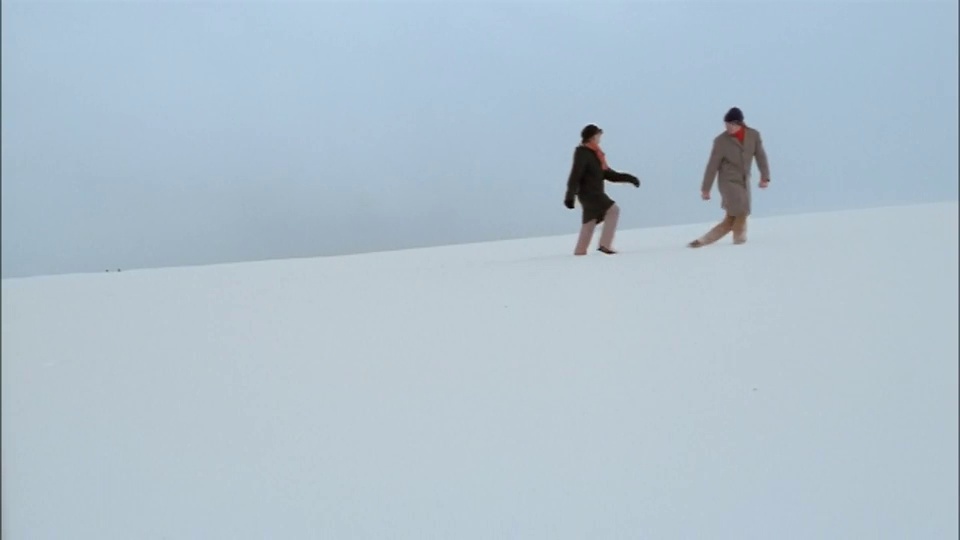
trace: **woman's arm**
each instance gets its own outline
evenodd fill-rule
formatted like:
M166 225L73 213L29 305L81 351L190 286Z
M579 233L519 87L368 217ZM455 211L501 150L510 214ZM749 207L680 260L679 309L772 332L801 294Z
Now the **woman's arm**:
M639 187L639 179L634 175L627 173L619 172L611 168L609 168L604 171L603 175L606 180L617 183L628 183Z
M579 191L581 181L586 164L581 153L575 149L571 169L567 182L565 198L566 201L572 201Z

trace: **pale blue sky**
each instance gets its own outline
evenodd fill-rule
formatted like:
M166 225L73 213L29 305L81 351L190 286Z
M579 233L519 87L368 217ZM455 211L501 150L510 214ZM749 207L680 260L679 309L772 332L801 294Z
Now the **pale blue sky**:
M700 202L698 190L711 139L722 129L722 115L733 104L743 109L748 123L761 130L771 159L772 189L756 195L755 216L953 199L958 197L958 2L627 2L623 3L477 2L21 2L2 3L2 277L307 256L577 232L579 215L562 207L564 185L581 126L594 121L605 129L604 145L612 167L639 175L641 189L611 185L608 193L623 206L622 227L629 228L707 221L720 218L719 200Z

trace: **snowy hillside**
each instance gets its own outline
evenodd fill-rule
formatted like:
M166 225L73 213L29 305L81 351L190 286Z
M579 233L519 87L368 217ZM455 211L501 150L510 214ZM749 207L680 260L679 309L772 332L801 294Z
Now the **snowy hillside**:
M752 220L749 244L733 247L729 239L697 251L682 246L711 224L619 233L619 256L571 257L575 225L570 236L331 258L9 280L2 283L3 539L634 539L946 539L958 536L958 203L941 204Z

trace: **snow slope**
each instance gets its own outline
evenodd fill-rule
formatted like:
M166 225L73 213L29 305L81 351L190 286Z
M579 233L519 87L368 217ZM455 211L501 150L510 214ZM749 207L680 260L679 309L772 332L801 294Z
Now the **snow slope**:
M621 232L619 256L571 257L571 236L340 257L9 280L2 283L2 405L4 539L535 539L942 539L958 537L958 210L954 203L753 220L748 245L720 244L694 252L681 246L708 225Z

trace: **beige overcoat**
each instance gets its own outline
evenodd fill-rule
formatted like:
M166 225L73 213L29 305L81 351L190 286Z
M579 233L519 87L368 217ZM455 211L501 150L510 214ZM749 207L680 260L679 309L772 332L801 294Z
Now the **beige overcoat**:
M759 131L745 126L746 132L742 143L734 136L725 131L714 139L710 156L705 170L701 190L708 193L712 188L715 180L722 199L721 206L729 216L748 216L751 212L751 197L750 182L752 165L755 159L761 174L761 179L770 179L769 165Z

